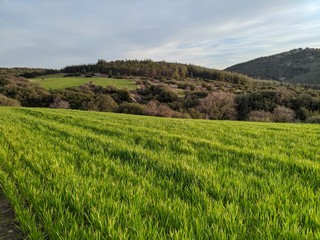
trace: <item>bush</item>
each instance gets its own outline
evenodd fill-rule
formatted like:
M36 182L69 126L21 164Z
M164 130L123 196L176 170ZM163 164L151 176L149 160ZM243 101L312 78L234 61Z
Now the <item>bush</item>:
M116 102L108 95L98 95L92 100L88 102L83 103L82 107L80 107L84 110L95 111L110 112L114 111L117 107L118 106Z
M21 105L19 101L5 96L5 95L0 94L0 106L21 106Z
M226 120L230 120L235 118L236 113L234 101L234 94L223 92L215 92L210 94L206 97L200 101L198 108L200 112L204 113L206 118L209 119L214 119L219 120L217 119Z
M277 106L274 110L273 115L273 121L278 122L293 122L295 118L295 114L293 110L292 109L281 106Z
M159 95L157 96L157 100L160 102L168 103L169 102L173 102L177 100L178 98L178 97L177 93L170 89L165 88L161 88Z
M157 101L151 101L146 105L145 110L145 114L148 115L153 116L168 117L172 117L175 111L174 111L168 106L164 104L161 104ZM177 116L177 115L178 114L174 115Z
M306 119L306 123L315 123L320 124L320 115L313 115L315 116L311 116Z
M242 94L237 96L235 100L238 114L238 119L240 120L244 120L246 119L248 114L252 111L263 110L261 111L272 112L277 106L282 104L280 103L284 100L280 98L278 93L277 91L269 90L265 90L263 91L258 91L251 93Z
M158 104L160 104L156 101L152 101L148 102L148 103L145 109L146 116L147 115L152 116L156 116L158 113Z
M71 108L74 109L82 109L83 106L85 102L87 102L91 101L94 96L95 95L91 92L90 91L86 92L81 92L83 91L79 88L80 89L68 89L58 90L54 91L55 94L60 96L64 99L69 102Z
M191 118L198 119L199 119L203 118L203 114L198 110L194 108L188 108L187 110Z
M119 103L122 102L129 102L131 101L130 92L129 90L125 89L116 89L116 93L112 94L113 99Z
M178 96L176 92L169 88L168 86L164 85L153 85L145 88L139 89L137 91L139 95L143 98L144 102L146 102L152 100L157 100L157 101L165 103L174 102L178 100Z
M0 86L4 86L8 84L9 82L10 84L10 80L4 77L0 77Z
M255 111L251 111L248 115L248 119L249 121L266 122L271 122L273 118L273 114L270 112L265 111L261 110L257 110Z
M68 102L63 100L59 98L55 98L53 102L51 103L49 107L52 108L66 109L70 108L70 106Z
M119 105L118 110L119 113L133 114L138 115L144 115L145 113L145 109L146 109L145 105L144 105L137 103L123 103Z
M166 105L162 104L161 103L158 107L158 112L157 116L166 117L173 117L174 113L175 113L171 108Z

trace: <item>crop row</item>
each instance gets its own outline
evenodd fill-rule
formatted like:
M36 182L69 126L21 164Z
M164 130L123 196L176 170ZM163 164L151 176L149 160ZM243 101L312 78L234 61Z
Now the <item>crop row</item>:
M315 125L255 123L168 119L104 113L42 109L12 108L0 108L0 186L13 206L22 229L32 239L160 239L164 238L181 239L251 239L294 238L305 239L320 238L320 165L319 161L320 127Z

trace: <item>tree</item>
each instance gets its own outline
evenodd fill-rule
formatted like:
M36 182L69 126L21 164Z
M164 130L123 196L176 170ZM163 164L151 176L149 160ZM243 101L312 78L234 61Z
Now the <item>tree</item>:
M220 119L229 120L234 119L236 114L234 100L234 94L223 92L213 92L208 95L208 96L201 100L199 105L198 108L201 112L205 114L205 118L210 119Z
M284 96L283 96L279 93L277 91L271 90L262 90L264 91L259 91L251 93L243 94L239 95L235 98L236 106L238 114L238 119L241 120L245 120L250 112L252 111L256 111L260 110L268 112L271 112L279 105L284 101Z

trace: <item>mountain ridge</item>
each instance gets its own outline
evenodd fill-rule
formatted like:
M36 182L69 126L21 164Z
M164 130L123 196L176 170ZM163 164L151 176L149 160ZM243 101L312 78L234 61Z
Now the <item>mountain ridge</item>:
M268 56L258 58L234 65L225 69L225 71L229 71L244 74L253 78L269 80L274 80L286 82L296 84L301 84L320 85L320 49L316 48L300 48Z

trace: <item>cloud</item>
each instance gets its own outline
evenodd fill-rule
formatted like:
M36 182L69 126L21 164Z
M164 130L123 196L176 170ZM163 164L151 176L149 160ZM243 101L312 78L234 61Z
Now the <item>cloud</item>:
M272 0L266 1L246 0L238 1L226 0L222 1L212 0L178 0L174 1L164 0L112 0L108 1L96 0L92 1L58 0L54 1L44 0L0 0L0 66L20 66L61 68L65 65L96 62L100 58L111 60L132 58L162 60L190 63L222 69L231 65L257 57L267 55L300 47L319 47L320 31L320 2L315 0Z

